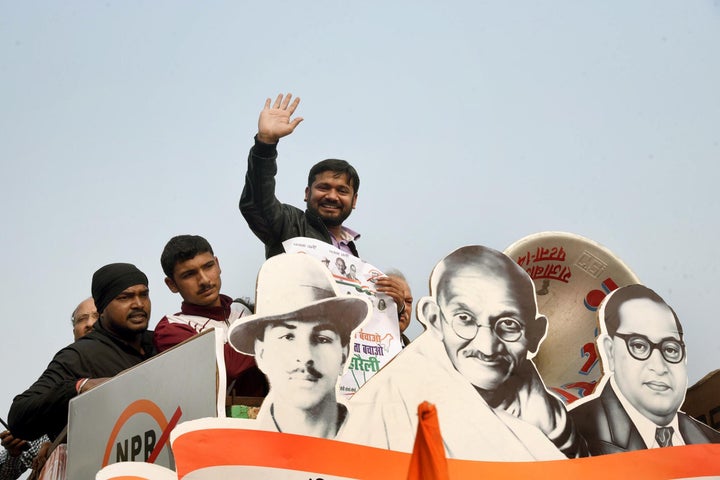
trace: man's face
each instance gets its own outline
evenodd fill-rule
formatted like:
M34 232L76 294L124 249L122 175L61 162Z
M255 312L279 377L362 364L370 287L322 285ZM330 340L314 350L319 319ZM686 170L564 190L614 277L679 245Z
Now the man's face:
M346 268L346 266L344 260L341 258L337 258L336 261L336 266L339 271L343 273L345 272Z
M438 304L441 314L438 320L442 331L444 345L448 356L456 369L460 373L477 388L492 392L504 383L527 357L529 348L528 329L536 328L534 312L522 307L508 280L498 277L488 277L475 270L466 269L450 276L444 287L438 293ZM497 322L512 323L514 319L524 329L517 341L511 342L500 339L492 328ZM453 322L474 323L481 326L474 337L469 340L460 337L452 326Z
M147 330L151 309L151 304L149 296L149 290L147 286L140 284L126 289L118 295L107 305L102 314L104 321L103 326L113 333L122 338L132 337L141 332Z
M305 199L308 210L321 218L327 226L340 226L350 214L356 203L357 195L346 174L329 171L325 171L316 175L312 185L305 190Z
M607 340L606 350L616 382L622 393L638 411L655 423L662 426L672 419L683 401L687 385L687 369L686 358L675 364L666 361L658 349L653 349L647 360L638 360L629 354L625 340L616 336ZM621 304L618 314L620 319L617 334L638 334L646 336L651 342L659 343L664 339L670 338L681 340L673 314L667 307L647 299L633 299Z
M80 303L76 309L73 316L74 325L73 326L73 331L74 339L77 340L92 331L93 326L99 317L99 313L98 313L92 298L89 298Z
M400 331L404 332L410 324L412 312L413 302L413 298L408 283L402 278L398 276L393 277L399 282L402 289L402 294L405 307L403 311L399 316L399 323Z
M265 328L264 340L256 340L255 348L257 365L267 377L278 403L290 404L295 408L306 410L311 409L324 401L335 401L335 389L338 378L341 373L348 354L348 346L342 346L340 337L332 325L322 320L314 321L300 321L288 320L268 324Z
M166 284L173 293L180 293L184 301L198 306L220 306L221 270L217 258L209 252L203 252L184 262L178 262L175 266L172 279L168 278L165 279Z

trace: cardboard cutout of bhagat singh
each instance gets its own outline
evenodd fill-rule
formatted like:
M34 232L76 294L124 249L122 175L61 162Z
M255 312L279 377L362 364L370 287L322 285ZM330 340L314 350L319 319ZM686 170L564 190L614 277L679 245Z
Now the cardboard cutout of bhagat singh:
M576 401L570 406L570 414L582 436L586 439L591 455L598 455L650 448L702 443L720 443L720 433L678 411L684 399L687 387L687 359L682 327L674 310L656 293L643 285L629 285L616 290L606 297L598 313L602 333L596 341L602 360L604 376L593 394L587 398Z
M239 352L254 356L259 368L268 378L270 391L262 406L254 427L266 430L334 439L348 419L348 409L337 401L336 386L348 359L351 333L367 319L371 311L369 300L355 296L341 296L335 288L335 282L327 269L319 260L304 254L280 254L266 261L258 273L257 288L256 314L237 320L228 331L229 343Z
M436 405L446 453L449 458L491 461L522 461L570 458L587 455L585 443L577 433L561 401L546 390L529 356L536 353L547 329L547 319L538 313L533 283L525 271L501 252L482 246L467 246L453 252L435 266L430 279L431 295L418 300L417 317L428 329L409 345L390 363L363 385L348 403L353 414L340 440L411 453L418 423L417 408L424 400Z

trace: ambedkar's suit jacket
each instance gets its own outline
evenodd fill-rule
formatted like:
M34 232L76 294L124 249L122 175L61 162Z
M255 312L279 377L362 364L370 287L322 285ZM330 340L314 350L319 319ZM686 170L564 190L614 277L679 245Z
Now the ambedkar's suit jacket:
M591 455L598 455L623 452L648 448L608 382L598 397L572 409L569 413L575 424L578 431L586 440ZM686 444L720 443L720 433L681 412L678 412L678 424L681 436Z

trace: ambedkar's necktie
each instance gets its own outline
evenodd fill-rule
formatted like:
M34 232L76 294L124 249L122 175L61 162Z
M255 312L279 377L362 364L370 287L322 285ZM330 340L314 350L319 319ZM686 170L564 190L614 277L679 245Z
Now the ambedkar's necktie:
M672 437L674 430L670 425L666 427L659 427L656 429L655 438L657 442L660 447L664 447L673 446L672 441Z

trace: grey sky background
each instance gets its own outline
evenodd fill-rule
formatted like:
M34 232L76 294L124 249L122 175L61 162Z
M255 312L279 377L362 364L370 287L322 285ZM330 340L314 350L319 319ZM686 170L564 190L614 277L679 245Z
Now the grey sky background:
M427 280L435 263L457 247L478 243L501 250L526 235L551 229L584 235L608 247L676 309L686 330L691 384L718 366L720 323L716 318L720 200L715 190L720 169L720 2L707 0L382 2L116 1L0 1L0 137L3 274L2 394L0 413L5 418L13 397L36 380L56 351L71 341L70 313L89 293L93 271L110 262L132 262L149 275L153 305L151 325L179 309L180 299L165 287L158 257L169 237L184 233L203 234L213 245L223 270L224 292L232 296L254 296L255 277L264 258L262 245L249 230L237 208L250 147L264 99L288 91L303 98L298 113L306 119L279 147L278 198L302 207L308 168L323 157L345 158L356 166L361 178L357 209L346 223L364 235L357 245L363 258L379 268L398 268L407 275L416 299L428 293ZM411 338L421 332L414 323Z

